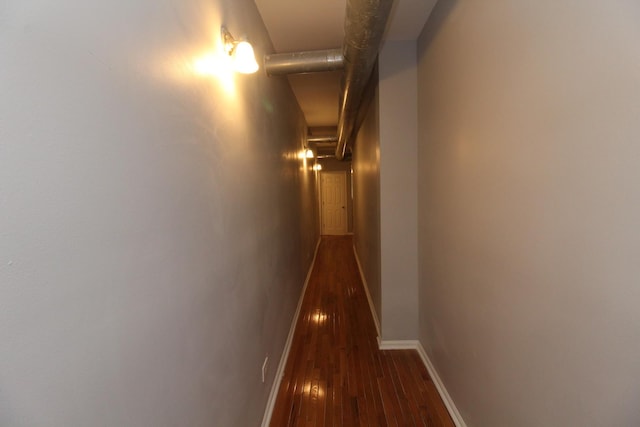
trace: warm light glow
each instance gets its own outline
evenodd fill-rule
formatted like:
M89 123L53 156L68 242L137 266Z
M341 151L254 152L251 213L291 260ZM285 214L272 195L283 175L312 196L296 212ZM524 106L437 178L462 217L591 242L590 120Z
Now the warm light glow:
M304 384L302 390L303 394L312 400L316 400L317 398L321 398L325 396L325 391L322 387L320 383L313 381L309 381Z
M323 313L318 311L312 315L311 320L315 323L320 324L324 323L327 319L328 316L327 315Z
M255 56L253 48L250 43L243 41L237 44L233 50L233 61L235 70L239 72L244 74L248 74L255 73L259 68Z
M220 83L223 89L229 94L233 93L235 89L234 74L231 64L230 58L226 55L222 54L208 53L194 60L192 68L196 75L207 77L215 77Z
M302 149L298 154L298 158L301 159L309 159L314 158L314 154L312 150L310 149Z
M322 169L322 165L320 164L316 164L313 166L313 170L316 171L321 171Z
M194 71L199 75L205 76L209 75L215 75L218 67L216 59L213 54L209 54L196 59L194 62L193 67Z

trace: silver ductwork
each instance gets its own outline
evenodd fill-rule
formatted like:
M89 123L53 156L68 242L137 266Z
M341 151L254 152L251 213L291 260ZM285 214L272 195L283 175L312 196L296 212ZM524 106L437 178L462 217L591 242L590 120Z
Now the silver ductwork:
M265 71L269 76L339 70L344 68L344 73L339 108L339 118L337 130L337 137L333 137L331 141L308 141L313 142L337 142L335 157L343 161L348 146L355 135L366 114L365 110L371 99L371 94L377 82L377 76L373 74L381 43L394 0L347 0L345 24L345 35L343 48L313 51L265 55Z
M307 142L310 143L334 143L338 141L338 140L337 136L329 136L313 137L309 136L311 137L307 137Z
M338 70L342 69L344 60L342 49L328 49L323 50L276 54L266 55L264 59L265 71L269 76L280 75L306 73Z
M345 74L340 103L340 109L338 127L338 143L336 149L336 158L343 160L348 145L357 131L358 112L361 107L363 97L375 65L385 29L394 0L347 0L345 27L345 36L343 48Z

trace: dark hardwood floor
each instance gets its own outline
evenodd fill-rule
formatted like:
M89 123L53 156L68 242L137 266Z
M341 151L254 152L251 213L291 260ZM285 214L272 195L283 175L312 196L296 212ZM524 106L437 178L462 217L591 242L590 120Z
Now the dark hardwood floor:
M323 237L302 305L289 356L271 420L271 427L290 426L450 426L454 425L417 352L413 350L394 350L382 351L378 349L376 331L353 253L351 236Z

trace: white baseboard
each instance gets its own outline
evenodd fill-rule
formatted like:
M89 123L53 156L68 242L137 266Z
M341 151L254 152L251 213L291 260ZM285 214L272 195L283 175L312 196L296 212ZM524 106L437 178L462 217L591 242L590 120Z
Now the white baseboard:
M288 357L290 351L295 330L300 313L302 304L306 291L316 260L317 255L321 240L319 237L312 261L308 271L295 313L293 318L283 352L279 362L278 366L268 399L261 427L268 427L270 423L274 408L281 382L284 375L284 371Z
M456 427L466 427L466 424L461 416L438 374L430 360L422 344L417 340L402 340L398 341L388 340L379 341L379 346L380 350L398 350L415 349L420 356L428 372Z
M380 323L371 296L369 292L368 286L360 261L354 244L353 251L359 271L360 275L368 302L369 306L374 322L376 329L378 340L379 345L380 343L381 332Z
M403 350L412 349L417 350L419 345L420 345L419 341L415 340L379 340L379 350Z

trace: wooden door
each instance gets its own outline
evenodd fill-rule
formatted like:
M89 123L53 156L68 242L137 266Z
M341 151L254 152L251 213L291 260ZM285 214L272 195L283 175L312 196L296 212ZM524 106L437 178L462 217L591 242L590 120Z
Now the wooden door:
M321 200L322 234L327 235L342 235L347 233L347 225L346 172L321 172Z

